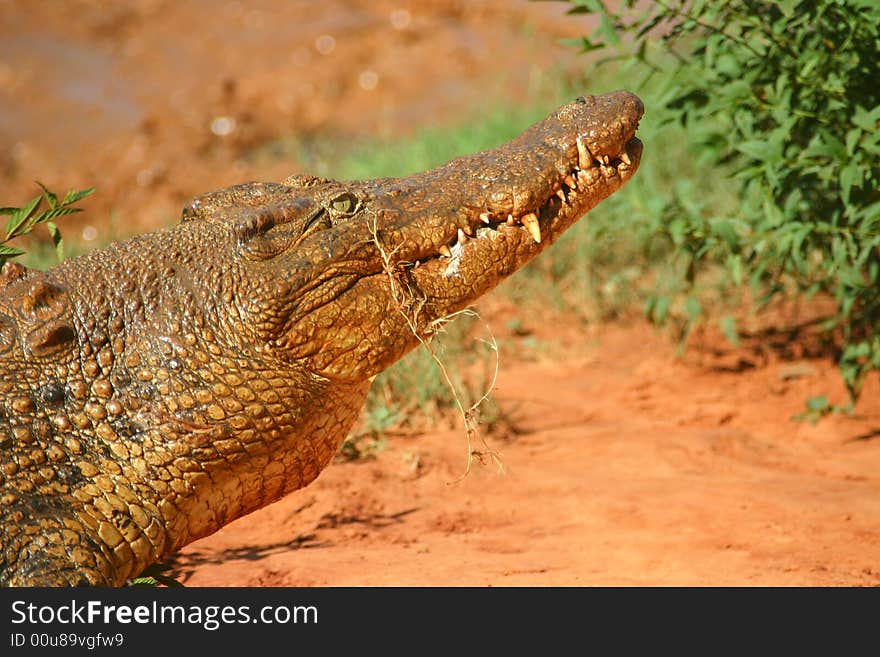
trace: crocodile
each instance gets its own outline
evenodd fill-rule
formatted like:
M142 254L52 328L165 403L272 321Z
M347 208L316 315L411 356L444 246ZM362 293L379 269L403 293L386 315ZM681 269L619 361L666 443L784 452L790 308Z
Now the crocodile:
M205 194L184 208L180 223L63 262L44 272L7 263L0 279L0 583L7 586L119 586L191 542L312 482L332 459L360 411L373 378L432 333L438 320L467 306L542 251L579 218L631 178L638 168L643 147L635 135L644 107L635 94L619 91L569 102L506 144L407 177L343 182L299 174L282 181L245 183Z

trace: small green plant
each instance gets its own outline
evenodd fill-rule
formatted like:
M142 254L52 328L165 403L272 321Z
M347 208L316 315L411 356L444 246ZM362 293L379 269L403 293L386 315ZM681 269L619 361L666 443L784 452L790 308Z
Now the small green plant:
M366 405L363 415L363 420L355 431L348 435L339 450L338 458L345 461L351 461L372 458L385 449L386 444L385 435L390 429L401 422L403 418L402 412L395 406L387 406L375 403Z
M129 580L128 585L136 587L155 587L159 586L174 587L184 587L183 583L167 573L172 569L172 565L165 563L154 563L147 567L139 576Z
M60 231L54 221L60 217L82 211L82 209L73 205L94 192L94 187L79 191L69 190L61 200L43 184L37 182L43 192L21 207L0 207L0 215L9 215L5 228L5 236L0 242L0 266L10 259L23 255L25 251L19 248L11 246L7 243L21 236L30 234L38 225L45 224L48 230L55 248L56 256L59 262L64 259L64 244Z
M681 125L696 163L714 173L715 180L694 190L684 175L652 208L657 240L668 242L685 262L680 274L685 284L678 292L688 327L702 319L706 310L692 291L696 278L723 266L732 287L748 281L760 306L782 294L827 295L836 301L837 311L824 328L837 330L844 340L840 368L852 401L858 397L867 372L880 369L880 84L880 4L871 0L787 0L778 2L681 0L605 3L598 0L572 0L571 13L595 15L599 21L596 33L577 41L584 51L610 50L630 88L653 87L648 113L659 117L660 123ZM661 323L668 318L676 297L660 293L646 304L648 316ZM722 214L713 210L712 196L734 190L736 207ZM734 340L736 325L728 318L723 329Z
M792 419L796 421L807 421L815 425L821 418L834 413L848 414L852 412L852 405L832 405L826 395L810 397L805 403L806 408L803 412L793 416Z

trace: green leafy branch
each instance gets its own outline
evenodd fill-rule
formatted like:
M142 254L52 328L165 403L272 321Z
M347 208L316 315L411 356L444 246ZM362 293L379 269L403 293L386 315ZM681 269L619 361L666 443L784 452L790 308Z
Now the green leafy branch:
M70 189L61 200L42 183L37 182L43 192L21 207L0 207L0 215L9 215L5 228L5 236L0 242L0 266L10 259L25 254L24 250L8 245L10 241L30 233L39 225L45 224L51 237L59 261L63 260L64 248L62 236L54 220L83 210L73 205L96 191L94 187L77 191Z
M659 125L682 126L694 159L715 172L715 179L698 190L689 189L687 180L677 180L647 218L655 236L671 243L674 257L688 261L682 277L688 328L702 319L705 307L692 296L695 277L724 268L732 288L747 280L760 307L781 294L822 295L837 302L837 312L824 328L842 338L840 370L853 401L859 396L866 374L880 370L880 88L880 5L874 0L727 0L660 0L656 2L571 0L570 13L592 15L598 20L595 32L578 43L585 52L604 49L613 54L602 61L621 60L636 91L650 78L656 85L649 106ZM661 323L669 316L673 301L663 294L646 305L649 317ZM738 203L724 214L713 214L713 199L733 185ZM646 73L641 82L632 73L642 67ZM726 332L735 337L735 326L728 319Z

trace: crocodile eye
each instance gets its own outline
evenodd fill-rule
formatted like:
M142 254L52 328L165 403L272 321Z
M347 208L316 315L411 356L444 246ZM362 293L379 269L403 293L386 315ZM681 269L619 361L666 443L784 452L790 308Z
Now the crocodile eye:
M354 195L346 193L334 198L330 203L330 208L334 213L342 215L348 215L353 214L356 209L358 204L358 200Z

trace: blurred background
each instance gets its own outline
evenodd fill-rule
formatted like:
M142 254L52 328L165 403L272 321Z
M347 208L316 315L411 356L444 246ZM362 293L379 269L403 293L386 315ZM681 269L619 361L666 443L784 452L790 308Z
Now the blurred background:
M342 178L347 175L329 159L362 138L389 139L495 112L499 107L556 103L560 88L581 75L585 63L561 40L581 35L589 26L589 18L565 16L567 3L518 0L285 0L157 0L34 2L27 0L0 0L0 199L19 205L36 192L35 179L53 189L96 186L97 192L83 203L87 214L66 218L62 226L69 249L78 250L175 221L186 199L212 189L253 179L276 180L304 170Z

